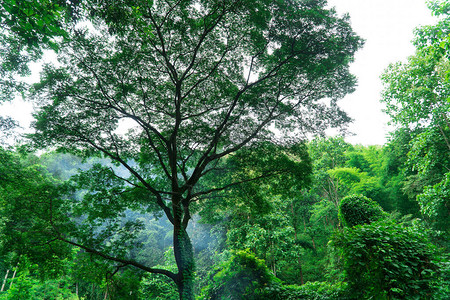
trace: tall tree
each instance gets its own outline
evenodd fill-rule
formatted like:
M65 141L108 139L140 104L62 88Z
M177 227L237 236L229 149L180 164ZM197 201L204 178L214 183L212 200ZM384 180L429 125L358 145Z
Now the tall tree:
M244 181L290 172L289 168L267 166L266 170L257 174L248 173L246 178L230 177L230 181L220 186L206 186L200 184L205 176L221 172L220 161L238 151L257 147L260 141L277 142L281 156L296 161L295 155L289 154L289 144L298 142L305 134L321 132L328 127L340 127L350 120L336 105L337 100L353 90L355 79L349 72L348 65L362 42L350 28L348 17L339 17L333 9L326 9L324 0L259 1L223 0L112 1L86 1L82 22L69 30L65 42L58 45L58 66L45 66L41 83L35 85L35 97L42 107L36 115L34 140L42 147L49 146L84 155L103 155L129 170L127 175L117 174L114 169L98 166L80 181L90 186L90 191L82 201L73 203L89 226L83 227L95 236L80 233L75 238L61 228L55 232L57 238L113 261L170 277L177 284L181 299L193 299L192 287L194 264L190 239L186 231L192 213L191 204L211 194ZM94 230L95 225L113 224L108 229L117 229L118 216L128 209L146 212L156 207L164 213L173 226L173 244L178 273L149 267L127 258L126 248L114 253L112 243L101 244L99 231ZM271 128L279 129L277 136Z
M450 66L448 58L450 47L449 35L450 31L450 3L446 1L433 1L429 3L433 14L440 17L436 25L425 26L416 30L416 38L414 42L417 49L416 54L408 59L407 63L398 63L390 66L382 77L385 84L383 99L387 106L387 111L394 123L404 130L399 130L401 136L403 132L410 132L411 138L408 146L407 165L412 172L405 184L405 189L418 198L422 213L425 217L433 225L439 224L439 230L449 231L448 224L440 219L449 217L448 202L448 197L444 196L447 186L446 178L450 172L450 84L449 76ZM437 211L444 209L444 213ZM449 239L444 235L444 239Z

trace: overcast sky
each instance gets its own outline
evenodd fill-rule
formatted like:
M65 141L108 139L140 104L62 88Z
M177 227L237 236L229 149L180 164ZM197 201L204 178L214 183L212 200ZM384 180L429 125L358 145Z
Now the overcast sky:
M431 11L427 8L425 0L329 0L329 5L334 6L339 14L349 13L352 26L357 33L366 40L364 47L355 55L355 61L351 67L352 73L358 77L358 86L355 92L341 100L341 105L355 121L349 129L357 135L345 139L354 144L372 145L377 144L381 145L385 143L389 129L387 125L389 118L382 112L383 106L379 101L382 88L380 76L390 63L405 61L408 56L414 54L415 49L411 44L414 29L420 25L434 24L437 20L431 16Z
M350 13L352 27L366 42L364 48L357 53L351 68L352 73L358 77L358 86L355 92L341 100L340 104L355 121L349 128L356 135L346 138L349 143L366 145L384 144L389 130L387 125L388 117L382 112L383 106L379 101L382 88L380 76L385 68L391 63L404 60L415 52L411 43L414 28L420 25L434 24L435 20L428 9L425 0L329 0L329 5L334 6L339 14ZM2 106L0 114L5 115L12 114L21 122L22 126L27 127L32 119L31 114L32 108L31 104L17 100L13 103Z

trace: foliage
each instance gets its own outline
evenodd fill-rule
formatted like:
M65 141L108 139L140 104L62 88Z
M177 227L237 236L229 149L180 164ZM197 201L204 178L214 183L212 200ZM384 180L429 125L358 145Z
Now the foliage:
M263 260L259 259L249 251L240 250L238 251L232 251L229 259L216 267L211 276L211 282L209 287L203 294L204 299L240 299L244 298L253 299L257 299L258 291L273 282L280 282L270 273Z
M338 283L332 284L325 282L309 282L301 286L295 285L273 284L271 286L265 287L261 293L255 299L291 300L304 299L329 300L335 300L339 299L343 300L352 298L348 297L346 289L347 287L346 283Z
M352 227L348 227L341 231L334 234L332 240L332 246L341 259L342 267L345 273L345 280L349 285L349 295L358 299L416 299L433 298L435 290L434 284L439 275L438 265L436 260L437 254L436 248L428 241L425 232L418 226L406 226L383 220Z
M64 224L67 219L66 211L63 206L64 201L72 191L70 185L60 182L49 174L34 156L22 157L15 153L0 148L0 210L3 218L0 228L0 233L3 237L0 246L0 252L3 256L13 252L15 257L26 256L34 263L39 263L42 277L55 277L62 271L60 261L72 254L69 246L56 240L51 233L53 225Z
M0 3L0 97L9 97L14 89L24 93L26 87L18 85L14 75L26 75L28 62L38 59L46 48L58 52L58 63L44 66L41 82L33 86L33 98L38 105L33 146L54 149L77 156L47 153L39 157L0 149L0 270L12 269L21 260L14 285L3 297L17 299L72 299L75 285L78 296L93 299L193 299L195 292L202 291L201 299L289 299L448 298L449 266L447 253L437 253L427 238L438 237L439 246L448 234L449 146L449 10L448 0L429 3L435 14L442 16L437 25L419 28L416 33L417 53L405 63L393 64L383 76L385 87L383 97L389 115L398 127L387 147L349 145L343 138L316 138L305 145L303 137L323 133L328 126L344 129L349 119L335 102L353 90L355 79L348 71L348 65L362 41L350 29L348 17L340 17L321 0L301 1L238 0L124 1L38 1L6 0ZM383 210L419 214L419 205L426 222L394 223ZM215 241L199 227L197 212L219 238ZM11 119L1 119L0 127L7 129L14 125ZM333 229L332 248L326 248ZM348 227L339 227L339 220Z
M0 294L0 299L16 299L33 300L56 299L75 300L80 299L73 292L69 276L61 274L58 278L48 279L44 280L40 279L38 273L43 272L39 269L38 265L32 264L26 258L22 257L20 263L16 268L17 275L14 279L10 279L6 286L8 289L4 292ZM69 264L65 264L66 267L69 267Z
M407 154L408 159L405 167L410 168L411 173L405 183L405 190L415 196L421 193L424 187L434 185L442 181L450 163L450 127L449 116L450 108L449 104L450 84L448 73L448 40L450 20L447 9L448 5L447 1L432 1L429 5L434 14L440 16L439 21L434 25L425 26L418 29L415 34L416 55L410 57L406 63L398 63L390 66L382 77L385 87L382 101L386 103L387 111L393 123L400 127L403 132L409 131L410 137Z
M141 280L140 284L139 293L139 299L171 300L175 300L179 299L179 297L176 286L170 279L165 276L158 274L146 274ZM170 270L175 271L176 269L176 264L175 260L173 256L173 250L169 247L164 254L165 260L164 265L160 266Z
M339 207L339 217L343 224L349 227L365 224L369 224L382 218L386 216L385 212L382 209L377 203L370 199L364 196L360 195L351 195L343 198Z
M38 60L43 54L43 50L48 49L57 50L61 38L66 36L66 32L63 25L64 21L68 22L74 18L78 7L81 1L77 0L64 1L64 0L43 1L33 0L2 0L0 4L0 101L10 101L16 92L24 93L26 90L26 85L22 82L18 81L13 75L19 75L24 76L29 75L30 71L27 63ZM0 119L0 126L5 124L3 119Z
M449 249L450 217L450 173L447 173L444 178L443 181L433 186L425 187L424 192L416 197L421 207L421 211L425 218L432 227L440 232L441 237L446 243L447 250Z
M416 51L415 55L410 57L406 63L399 63L389 66L382 78L386 87L383 93L383 100L387 106L387 112L394 123L402 128L399 135L409 134L409 143L402 142L407 157L403 172L406 177L403 184L403 189L410 198L417 198L422 214L431 225L443 232L448 232L449 223L443 220L448 219L448 211L445 207L445 201L446 180L450 163L450 101L449 61L448 57L450 48L449 37L450 30L449 5L448 1L430 1L429 6L435 16L440 16L437 24L421 27L415 33L415 41Z

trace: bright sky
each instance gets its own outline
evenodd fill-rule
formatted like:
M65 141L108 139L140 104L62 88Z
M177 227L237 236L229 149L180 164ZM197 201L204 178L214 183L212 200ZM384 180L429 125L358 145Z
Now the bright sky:
M366 42L364 48L357 53L351 68L352 73L358 77L358 87L354 93L341 100L341 105L355 121L349 128L356 135L346 138L349 143L366 145L384 144L389 130L387 125L388 117L382 112L383 106L379 101L382 88L380 76L386 67L391 63L398 61L403 61L410 55L414 54L414 48L411 43L414 28L420 25L434 24L435 20L426 6L426 0L328 0L330 6L334 6L339 14L350 13L352 27ZM20 121L23 127L28 127L32 119L31 115L32 107L30 103L24 103L18 99L13 103L2 106L0 114L5 115L13 114L16 119Z
M339 14L349 13L352 26L359 36L366 40L364 47L355 55L355 61L351 67L352 73L358 77L358 86L355 92L341 100L341 106L355 121L349 128L356 135L345 139L350 143L367 145L384 144L389 130L387 123L390 119L382 112L383 106L379 101L382 88L380 76L390 63L405 61L408 56L414 54L415 49L411 44L414 29L420 25L434 24L437 20L431 16L431 11L427 8L425 0L328 0L330 6L334 6Z

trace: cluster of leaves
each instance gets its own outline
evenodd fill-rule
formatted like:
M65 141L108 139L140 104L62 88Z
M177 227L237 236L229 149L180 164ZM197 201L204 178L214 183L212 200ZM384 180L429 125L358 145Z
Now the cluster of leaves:
M449 218L448 204L447 185L450 161L450 112L449 47L450 22L448 1L433 1L428 4L433 14L439 17L439 21L435 25L424 26L416 30L414 43L416 47L416 54L410 57L406 63L399 63L389 66L382 78L385 85L383 100L387 106L387 112L390 116L393 124L397 125L397 129L393 134L391 145L400 142L405 158L402 173L406 178L403 183L403 190L420 205L420 211L429 225L440 231L440 243L449 249L448 235L449 225L445 220Z
M62 0L45 1L31 0L3 0L0 5L0 102L12 99L15 92L25 92L26 85L16 80L13 75L17 74L22 76L29 75L30 71L28 65L29 61L35 61L41 57L44 49L49 49L58 50L58 44L62 38L67 37L67 33L62 23L71 21L76 15L76 11L80 4L81 0L72 0L68 1Z
M4 292L0 294L0 299L6 300L9 299L37 300L52 299L79 300L78 296L73 292L71 279L68 274L61 274L56 278L43 280L35 275L43 272L37 264L30 263L26 258L22 258L16 269L18 276L6 283L11 287ZM67 259L64 263L66 270L70 272L70 265Z
M15 153L0 148L0 204L1 213L4 217L0 229L2 240L0 251L5 255L14 251L17 256L24 255L34 259L33 262L39 262L43 274L49 275L57 269L58 259L62 259L71 254L70 247L56 240L53 234L54 226L67 226L67 211L64 207L64 200L70 195L72 190L71 186L52 177L38 161L36 157L30 156L21 156ZM30 244L34 246L29 248Z
M327 282L309 282L303 285L287 285L274 283L271 286L265 287L259 295L260 299L288 300L307 299L326 300L339 299L344 300L353 298L348 296L346 283L339 283L331 284Z
M426 232L417 220L406 222L396 222L388 218L380 206L370 199L358 196L344 198L340 206L340 215L346 226L343 231L336 231L331 240L335 253L341 257L340 262L345 275L345 280L348 284L348 294L357 299L377 298L382 299L401 299L405 297L413 299L421 299L436 296L435 282L441 276L438 261L438 251L430 242Z
M263 287L267 286L273 282L280 282L269 270L263 261L247 250L231 251L229 259L220 264L211 274L210 285L203 292L203 297L199 299L240 299L244 298L253 299L258 299L258 291L261 291Z
M446 244L446 248L450 249L450 177L450 173L446 173L444 178L440 183L430 186L425 187L422 194L418 195L417 199L420 205L422 214L431 226L440 233L440 237Z
M147 274L143 276L140 282L139 293L139 299L171 300L175 300L179 299L179 297L175 283L165 276L158 274ZM173 255L173 250L170 246L164 253L164 259L163 264L156 267L163 267L169 270L174 271L176 270L176 264L175 259Z
M368 224L347 228L333 236L333 244L342 258L342 266L345 273L345 278L349 285L349 293L358 299L367 299L372 298L382 299L386 298L391 299L416 299L431 298L434 294L434 283L438 275L437 252L424 233L416 226L409 227L390 221L383 220Z
M375 202L373 200L361 195L350 195L342 199L339 208L339 217L342 222L345 226L352 227L356 225L369 224L382 218L386 216L386 215L380 206Z

